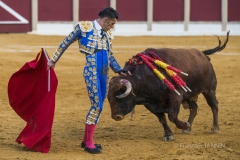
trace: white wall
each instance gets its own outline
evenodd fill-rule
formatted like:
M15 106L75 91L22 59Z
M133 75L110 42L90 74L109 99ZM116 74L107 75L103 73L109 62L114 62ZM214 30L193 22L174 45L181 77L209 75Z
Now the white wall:
M153 23L151 32L147 30L147 24L141 23L132 23L128 24L124 23L117 23L114 28L113 33L115 36L140 36L144 35L157 36L194 36L213 35L224 36L229 29L230 31L230 35L233 36L240 36L240 23L228 23L227 25L227 29L226 31L222 31L222 24L220 23L196 23L190 22L188 27L188 31L184 31L184 24L179 22L180 23ZM29 33L31 34L54 35L68 35L72 30L74 26L71 22L67 23L63 23L38 23L37 25L37 29L34 31Z

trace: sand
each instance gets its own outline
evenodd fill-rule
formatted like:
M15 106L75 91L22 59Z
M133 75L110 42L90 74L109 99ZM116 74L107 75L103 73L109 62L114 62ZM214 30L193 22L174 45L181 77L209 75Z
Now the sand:
M188 134L182 134L182 131L176 128L174 124L168 121L170 127L174 133L174 141L162 142L163 134L163 129L157 118L141 105L135 107L136 112L131 120L128 114L124 120L118 122L111 119L109 103L105 100L104 107L95 135L95 142L101 144L104 148L102 153L97 155L93 155L86 152L79 146L83 137L85 117L88 111L90 104L82 74L85 59L84 55L78 52L78 47L77 43L72 44L57 63L55 70L59 83L56 96L55 116L52 131L52 145L49 153L42 153L30 151L21 144L17 144L15 140L26 124L13 110L9 104L8 100L7 89L8 81L12 74L18 70L27 62L35 58L41 47L45 48L51 57L64 37L62 36L48 36L25 34L0 34L0 131L0 159L23 159L27 160L44 159L63 159L78 160L85 159L92 160L96 159L111 160L123 160L142 159L146 160L173 159L240 159L240 64L240 36L231 36L231 32L228 46L221 52L210 56L216 73L218 82L217 91L217 98L219 102L219 120L220 130L218 134L210 134L213 119L211 110L202 95L199 97L198 106L199 106L198 113L193 124L192 131ZM113 49L115 57L122 66L134 55L144 50L149 47L192 48L196 48L202 50L215 47L218 43L217 38L213 36L192 37L181 37L140 36L136 37L115 37L113 44ZM186 121L190 112L182 107L178 119ZM110 76L116 75L111 71ZM225 36L219 38L224 41Z

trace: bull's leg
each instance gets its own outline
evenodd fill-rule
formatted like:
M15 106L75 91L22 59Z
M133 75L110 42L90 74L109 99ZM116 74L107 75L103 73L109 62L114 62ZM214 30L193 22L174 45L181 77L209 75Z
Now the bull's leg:
M164 134L163 141L169 141L173 140L173 134L167 123L165 113L164 115L164 110L154 103L144 103L144 105L150 112L154 114L158 117L159 121L162 125L164 129Z
M182 101L182 97L178 96L180 97L172 96L174 97L170 97L169 101L169 105L168 116L169 120L175 124L177 128L187 130L190 126L191 125L187 122L180 121L178 118L179 111L180 109L180 105Z
M189 125L190 123L190 128L185 130L182 130L182 133L186 133L185 134L190 132L192 128L192 124L194 119L197 114L197 110L198 106L196 102L189 100L187 102L189 107L190 113L188 120Z
M211 129L211 133L218 133L219 129L218 120L218 102L216 98L215 91L211 91L213 92L208 92L210 93L206 92L207 93L203 92L204 97L205 97L208 104L211 108L213 115L213 125Z
M169 127L167 123L165 114L163 113L157 113L159 114L155 114L158 118L160 123L161 123L164 129L164 134L163 141L170 141L174 139L173 136L173 134Z

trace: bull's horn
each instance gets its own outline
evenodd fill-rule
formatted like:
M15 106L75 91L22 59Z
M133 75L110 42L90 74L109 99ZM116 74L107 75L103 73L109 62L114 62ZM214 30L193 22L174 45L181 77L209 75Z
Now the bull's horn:
M128 80L124 79L121 79L120 82L120 84L126 87L126 89L125 93L124 93L115 97L119 98L123 98L127 96L128 94L129 96L129 92L130 93L132 89L132 85L131 84Z

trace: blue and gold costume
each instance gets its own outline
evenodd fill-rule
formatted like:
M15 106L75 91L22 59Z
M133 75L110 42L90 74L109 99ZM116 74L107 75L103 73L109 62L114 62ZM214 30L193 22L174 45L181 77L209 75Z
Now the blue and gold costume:
M57 62L64 52L70 45L72 43L78 40L80 52L86 54L86 61L83 73L89 96L91 103L91 107L86 117L86 124L97 124L101 112L103 107L103 102L106 97L107 92L108 88L108 84L109 74L108 76L109 66L116 73L122 69L118 63L113 56L111 50L111 45L113 37L111 31L103 32L103 36L100 35L101 26L95 21L92 22L88 21L82 21L76 25L74 29L63 41L58 48L53 56L52 61Z

